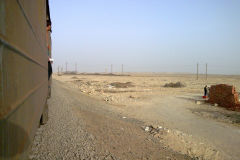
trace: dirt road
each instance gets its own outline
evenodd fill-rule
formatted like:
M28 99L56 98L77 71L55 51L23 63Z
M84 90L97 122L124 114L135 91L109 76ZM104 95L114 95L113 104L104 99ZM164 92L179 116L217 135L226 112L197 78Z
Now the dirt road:
M142 122L134 119L122 118L122 116L116 112L116 108L113 107L102 102L79 93L77 90L64 87L64 83L53 80L52 97L49 102L49 119L48 123L40 128L37 133L33 144L32 151L29 158L31 159L58 160L65 159L69 160L74 159L179 159L177 160L186 159L190 159L188 156L177 153L166 147L162 144L158 140L141 129Z
M220 122L214 119L202 117L195 114L194 113L204 112L204 107L209 108L209 104L196 105L194 101L189 100L188 97L172 96L167 96L159 97L155 96L157 97L152 97L149 103L150 105L139 106L130 108L125 112L130 114L128 115L144 121L161 124L170 128L173 128L184 133L184 135L189 137L178 137L182 135L170 135L169 140L168 138L171 147L181 150L187 149L189 148L190 152L195 152L195 154L203 155L210 158L208 159L216 158L216 156L210 155L216 150L222 153L224 157L223 159L230 159L239 160L240 154L240 130L239 126L235 126L231 124ZM201 146L197 143L202 143L206 144L205 149L201 150ZM179 139L182 141L179 145L177 142ZM180 147L185 143L184 149ZM177 140L171 143L171 139ZM217 117L221 115L213 115ZM213 147L211 149L206 147ZM200 142L196 142L197 139Z

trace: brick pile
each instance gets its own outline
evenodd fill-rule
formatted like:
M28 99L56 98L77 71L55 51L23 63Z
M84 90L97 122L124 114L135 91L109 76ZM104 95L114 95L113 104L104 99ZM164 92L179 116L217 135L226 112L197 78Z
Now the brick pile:
M213 104L217 103L219 106L232 110L240 111L240 108L239 95L236 91L234 86L232 86L224 84L220 84L218 85L214 85L210 87L209 94L209 98L208 102Z

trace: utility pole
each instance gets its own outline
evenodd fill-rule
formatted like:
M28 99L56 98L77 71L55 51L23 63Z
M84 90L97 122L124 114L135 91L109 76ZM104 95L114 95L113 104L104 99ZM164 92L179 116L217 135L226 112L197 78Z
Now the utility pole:
M77 63L75 63L75 72L77 75Z
M68 63L66 61L66 74L67 72L67 67Z
M58 76L59 74L59 65L58 67Z
M113 65L111 63L111 75L113 71Z
M206 81L208 78L208 64L206 62Z
M199 77L199 63L197 63L197 81Z
M123 63L122 65L122 75L123 73Z

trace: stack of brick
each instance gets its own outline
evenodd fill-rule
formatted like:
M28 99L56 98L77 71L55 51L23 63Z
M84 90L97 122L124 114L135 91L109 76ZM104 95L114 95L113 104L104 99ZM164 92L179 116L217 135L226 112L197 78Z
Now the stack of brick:
M239 96L237 92L236 91L234 86L232 86L224 84L220 84L218 85L214 85L210 87L209 94L209 98L208 102L213 104L217 103L218 105L228 109L239 111L240 111L240 107Z

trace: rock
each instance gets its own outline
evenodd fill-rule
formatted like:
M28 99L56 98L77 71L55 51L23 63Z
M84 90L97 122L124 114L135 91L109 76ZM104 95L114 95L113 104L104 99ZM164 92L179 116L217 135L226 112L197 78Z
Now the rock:
M112 97L108 97L104 98L104 101L113 101L115 99Z
M197 106L198 105L202 104L202 102L200 101L196 101Z
M107 88L111 89L115 87L111 85L107 85Z
M155 134L154 137L156 138L160 138L161 135L159 134Z
M147 127L145 127L145 131L148 132L150 131L150 129L147 125Z
M105 100L106 102L110 100L108 98L104 98L104 102Z
M154 133L156 130L157 129L154 129L152 125L145 127L145 131L148 132Z

